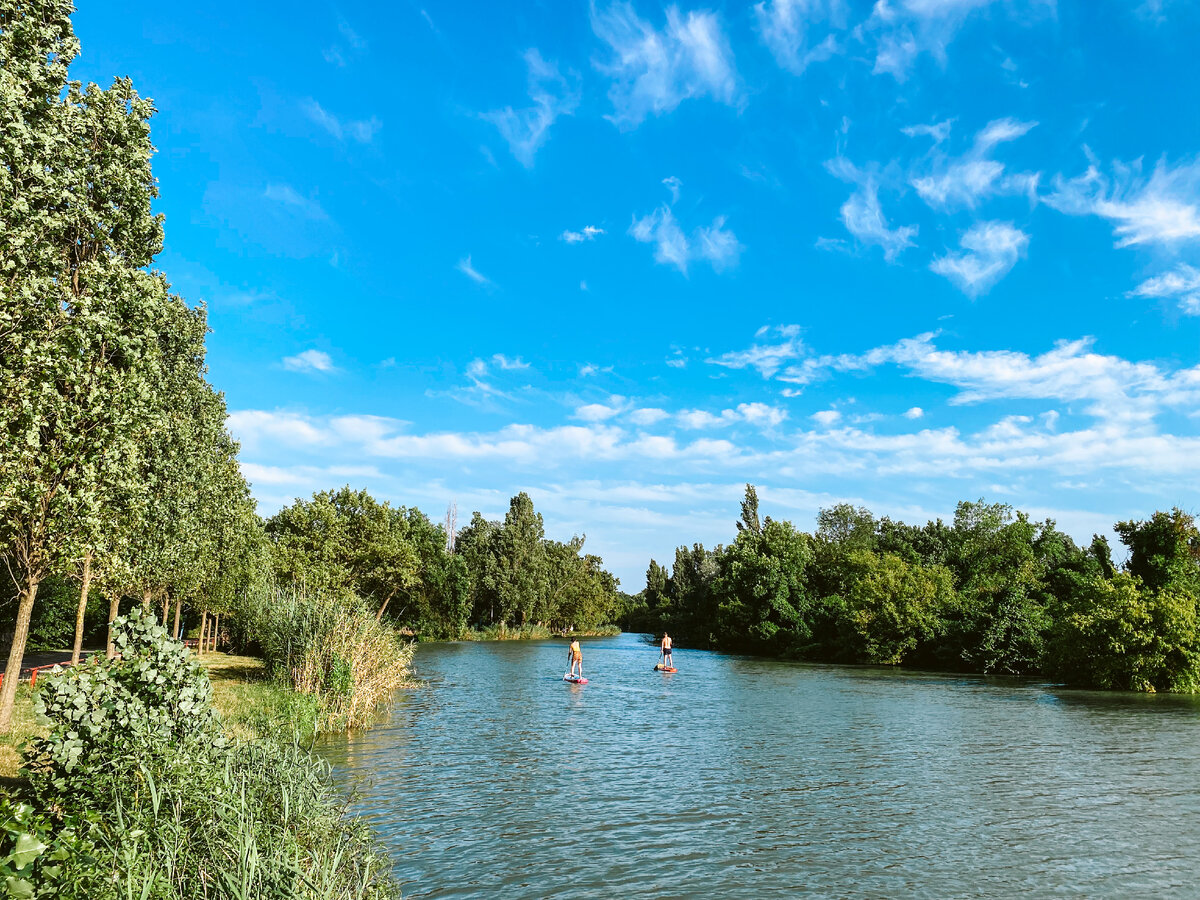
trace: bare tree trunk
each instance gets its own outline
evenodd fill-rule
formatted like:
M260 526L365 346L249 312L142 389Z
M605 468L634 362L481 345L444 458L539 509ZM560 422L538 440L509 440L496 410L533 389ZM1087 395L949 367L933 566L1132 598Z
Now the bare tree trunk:
M181 639L180 630L180 623L182 600L182 593L176 599L174 616L173 635L176 640Z
M381 621L382 617L394 594L394 591L393 594L389 594L377 612L376 618L377 622Z
M113 641L113 628L114 622L119 613L120 594L115 590L110 599L108 628L107 637L107 648L106 652L107 658L111 659L116 656L116 650Z
M149 587L143 589L142 604L142 608L145 613L149 613L151 605L152 595L152 591Z
M204 646L206 634L207 616L207 612L202 611L200 628L197 646L197 655L202 656L204 652Z
M29 575L20 596L15 628L2 685L0 685L0 733L6 733L10 730L15 699L34 604L40 581L37 577Z
M217 612L212 632L212 651L217 653L220 634L220 614Z
M81 654L85 615L90 591L92 554L89 552L84 558L79 601L77 611L74 640L71 662L73 666L78 664Z
M164 589L162 592L162 627L166 629L170 608L170 600L168 592Z

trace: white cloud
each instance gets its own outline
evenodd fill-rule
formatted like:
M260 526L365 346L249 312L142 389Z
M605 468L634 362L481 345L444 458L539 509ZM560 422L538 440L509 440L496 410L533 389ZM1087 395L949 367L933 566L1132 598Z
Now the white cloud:
M973 12L997 5L1012 12L1023 11L1037 12L1042 9L1053 11L1053 0L877 0L870 18L855 30L855 35L865 42L874 42L875 59L874 74L891 74L898 82L906 80L918 56L927 52L941 65L945 65L947 48Z
M984 198L999 194L1026 194L1035 200L1039 176L1033 173L1005 174L1005 165L986 156L997 144L1014 140L1029 132L1037 123L1006 118L992 121L977 134L972 148L965 155L955 158L948 158L938 153L933 154L930 174L911 178L911 184L930 207L939 210L963 208L974 209Z
M474 268L471 255L469 253L465 258L459 261L456 268L473 281L479 284L486 285L491 285L492 281Z
M589 363L579 366L579 373L580 377L587 377L594 376L598 374L611 373L614 371L614 366L609 366L601 367L595 364Z
M675 357L666 360L666 365L673 368L686 368L689 359L685 357Z
M1187 264L1179 264L1175 270L1146 280L1128 295L1158 298L1176 298L1182 312L1188 315L1200 315L1200 271Z
M647 426L652 425L664 419L669 417L669 413L660 408L648 407L645 407L636 409L629 413L628 417L630 421L637 425Z
M604 229L595 226L587 225L579 231L564 230L559 239L571 244L580 243L586 241L591 241L597 236L605 234Z
M842 50L833 31L844 28L846 11L842 0L770 0L755 5L754 10L759 32L763 41L771 51L779 65L794 74L800 75L811 63L825 61ZM814 43L813 32L819 24L827 26L824 35Z
M296 355L283 358L282 363L284 367L290 371L312 373L316 372L325 373L332 373L337 371L328 353L310 348Z
M842 415L839 411L832 409L815 412L809 417L822 426L828 427L835 424L841 419Z
M338 117L324 109L316 100L309 98L303 105L303 110L310 119L338 140L342 140L347 136L360 143L370 143L383 124L375 117L365 120L354 120L343 123Z
M759 402L739 404L736 408L723 409L718 415L701 409L683 410L676 414L675 421L680 427L690 430L700 430L731 426L740 423L746 423L766 431L776 428L788 417L787 410Z
M909 409L903 414L905 418L912 420L918 419L924 417L924 410L920 407L914 406Z
M612 49L609 61L597 63L597 68L613 80L608 94L614 108L612 121L622 127L635 127L648 116L671 112L685 99L708 96L719 102L734 104L737 98L738 84L733 55L716 15L707 11L680 12L677 6L667 7L665 28L660 31L638 16L632 4L618 1L601 11L593 7L591 19L594 33Z
M550 128L559 117L573 114L581 101L578 87L559 72L556 64L544 60L536 49L529 49L524 55L528 70L528 92L534 106L515 110L511 106L482 114L482 118L494 124L508 144L515 158L526 168L532 168L537 151L545 144Z
M759 402L739 404L737 408L738 413L745 422L767 428L773 428L780 425L788 416L787 410Z
M672 203L677 202L679 198L682 185L681 180L675 176L669 176L661 180L662 184L668 188L672 195Z
M863 244L882 247L886 261L893 261L904 250L915 245L913 239L918 234L918 225L899 226L891 228L883 212L878 196L878 186L872 181L867 181L858 188L843 205L840 211L842 220L848 231Z
M579 406L575 411L575 418L589 422L598 422L605 421L619 414L623 408L619 405L608 405L596 403Z
M1147 178L1140 159L1131 164L1114 163L1112 177L1104 175L1094 164L1082 175L1070 180L1057 176L1054 182L1055 192L1044 199L1047 204L1068 215L1096 215L1112 222L1117 248L1151 243L1171 245L1200 238L1200 160L1172 166L1162 159Z
M1029 241L1028 235L1006 222L982 222L972 226L962 237L960 242L964 252L947 254L934 260L930 266L931 270L948 278L967 294L974 297L987 291L1012 269L1025 251Z
M305 197L289 184L268 184L263 194L265 198L287 206L300 213L303 217L314 220L323 220L329 218L317 200Z
M919 124L902 128L902 133L910 137L927 136L931 138L935 144L940 144L948 138L954 120L945 120L931 125Z
M515 370L526 370L531 368L531 364L523 361L520 357L510 358L501 353L496 353L490 358L500 369L508 371Z
M756 337L764 337L773 331L784 340L770 344L754 344L748 350L727 352L719 357L706 359L707 363L733 369L754 368L765 378L771 378L790 361L801 357L804 353L804 344L799 340L799 326L764 326L766 330L760 329Z
M716 216L711 225L695 229L690 237L684 233L676 219L670 206L664 205L640 219L635 218L629 230L630 235L640 242L653 244L655 248L654 257L657 262L674 266L686 275L690 261L705 260L718 272L737 264L742 248L734 233L725 227L726 217Z

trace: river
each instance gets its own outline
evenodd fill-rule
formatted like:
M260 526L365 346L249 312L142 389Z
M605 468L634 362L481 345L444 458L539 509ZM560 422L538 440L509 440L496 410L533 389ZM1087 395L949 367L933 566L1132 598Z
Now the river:
M407 897L757 897L798 895L857 898L1200 896L1200 702L1192 698L1067 691L1044 683L795 663L685 650L675 652L678 675L653 673L658 651L631 635L584 641L586 687L564 683L565 641L421 644L415 668L427 685L399 696L388 724L323 746L339 779L361 791L356 809L369 817L394 857Z

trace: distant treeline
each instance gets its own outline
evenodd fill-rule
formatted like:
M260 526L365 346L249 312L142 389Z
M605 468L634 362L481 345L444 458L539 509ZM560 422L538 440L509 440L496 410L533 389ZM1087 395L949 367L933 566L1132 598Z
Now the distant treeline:
M366 492L344 488L315 494L311 500L300 500L268 519L265 528L275 579L321 592L360 597L371 603L378 617L426 638L456 638L495 626L518 629L538 626L554 630L588 630L615 623L624 609L615 578L604 569L600 557L583 553L583 536L563 542L546 538L542 518L525 492L513 497L503 521L488 521L477 511L451 542L448 530L417 509L377 502Z
M757 493L748 484L734 543L706 550L701 544L678 547L671 571L651 559L645 589L623 621L627 629L671 633L680 645L822 661L910 666L992 674L1041 674L1073 685L1126 690L1194 692L1200 689L1200 534L1192 517L1178 509L1114 525L1129 553L1125 565L1115 566L1107 539L1099 535L1082 548L1049 520L1039 522L1005 504L961 502L950 525L939 519L919 526L872 515L867 509L844 504L821 510L815 535L798 531L790 522L759 518Z

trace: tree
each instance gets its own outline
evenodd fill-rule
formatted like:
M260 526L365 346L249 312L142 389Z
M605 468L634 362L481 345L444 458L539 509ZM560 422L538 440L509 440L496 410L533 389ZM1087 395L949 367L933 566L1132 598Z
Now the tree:
M162 244L162 219L150 210L157 191L150 167L149 119L154 107L138 96L128 80L118 79L109 90L67 82L67 67L79 51L69 20L71 4L58 0L0 7L0 275L0 542L5 564L18 590L19 600L14 637L0 694L0 731L7 731L38 585L53 565L91 543L102 522L98 510L136 471L137 438L144 430L158 369L155 328L168 295L164 280L147 269Z
M781 652L806 646L811 638L805 615L807 603L806 582L807 568L814 557L810 539L787 522L769 521L758 533L744 528L720 559L720 572L713 590L718 599L720 628L724 640L735 648Z
M1131 552L1126 567L1129 573L1139 578L1148 590L1158 590L1175 582L1194 591L1200 586L1200 534L1193 517L1175 507L1170 513L1156 511L1149 520L1118 522L1114 529Z

